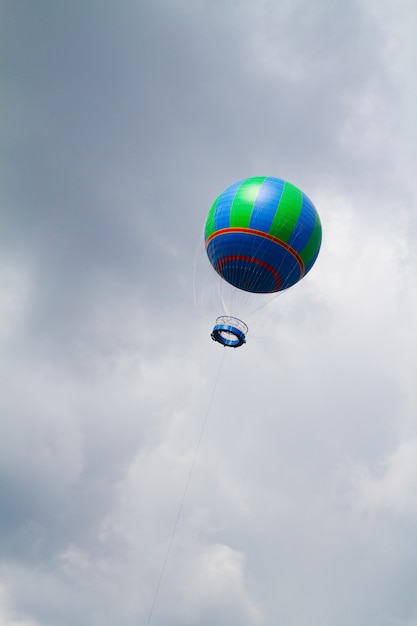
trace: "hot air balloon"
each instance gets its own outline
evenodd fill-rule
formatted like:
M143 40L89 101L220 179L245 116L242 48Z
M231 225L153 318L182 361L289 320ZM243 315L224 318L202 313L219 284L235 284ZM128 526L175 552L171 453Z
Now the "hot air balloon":
M321 246L322 230L319 216L311 200L299 189L291 183L272 177L251 177L237 182L230 186L217 197L208 214L205 227L205 244L209 261L219 276L236 290L253 294L275 293L290 288L298 282L309 272L316 260ZM248 328L243 321L231 315L219 317L211 335L213 339L225 346L238 347L245 343Z

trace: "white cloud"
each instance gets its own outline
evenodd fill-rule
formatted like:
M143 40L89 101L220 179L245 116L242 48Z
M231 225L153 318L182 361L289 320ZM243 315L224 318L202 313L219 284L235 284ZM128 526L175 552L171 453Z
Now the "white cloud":
M210 619L210 615L230 615L230 620L238 620L240 624L254 625L262 623L262 616L259 608L250 596L247 586L247 578L244 555L226 545L216 544L198 548L190 558L189 566L186 578L182 580L178 590L180 594L184 608L184 614L188 617L190 624ZM221 622L226 624L226 618L222 617Z
M396 450L388 455L381 464L378 472L372 472L366 468L356 471L354 487L355 491L354 500L356 506L361 510L373 513L386 511L399 516L417 516L417 439L411 439L400 444Z
M17 617L7 604L7 592L4 586L0 584L0 626L37 626L38 622L34 620L21 616Z

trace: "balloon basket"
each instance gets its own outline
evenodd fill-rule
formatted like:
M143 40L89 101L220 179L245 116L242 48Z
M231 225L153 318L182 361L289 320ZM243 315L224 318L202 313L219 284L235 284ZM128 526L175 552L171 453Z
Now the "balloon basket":
M237 318L229 316L222 316L218 318L211 334L211 338L225 347L237 348L246 343L246 335L248 331L247 325L241 320Z

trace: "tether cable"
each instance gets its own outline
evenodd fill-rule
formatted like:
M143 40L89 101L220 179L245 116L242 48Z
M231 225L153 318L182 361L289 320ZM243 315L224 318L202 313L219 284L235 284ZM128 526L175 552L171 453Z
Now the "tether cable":
M215 393L220 376L225 356L226 349L224 351L220 362L213 389L208 405L206 413L200 432L196 447L184 489L176 517L171 535L159 577L156 587L151 607L147 621L146 626L150 625L154 610L156 605L167 564L178 526L193 472L203 437L213 401Z

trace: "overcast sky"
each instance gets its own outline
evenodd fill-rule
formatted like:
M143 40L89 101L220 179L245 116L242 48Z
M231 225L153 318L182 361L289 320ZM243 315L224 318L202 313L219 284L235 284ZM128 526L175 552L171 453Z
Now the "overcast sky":
M417 77L417 6L413 0L100 0L3 0L0 12L2 53L0 268L0 626L417 626ZM201 235L207 213L216 196L236 180L255 175L282 177L301 188L314 202L323 224L323 246L316 265L304 280L249 320L248 344L237 350L224 349L209 338L217 312L211 273L206 271Z

